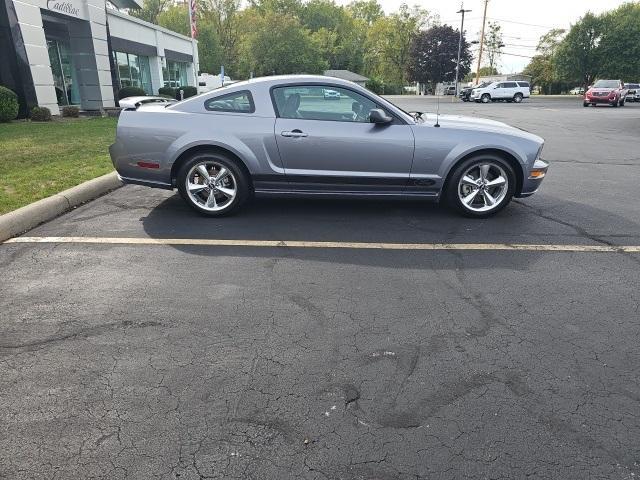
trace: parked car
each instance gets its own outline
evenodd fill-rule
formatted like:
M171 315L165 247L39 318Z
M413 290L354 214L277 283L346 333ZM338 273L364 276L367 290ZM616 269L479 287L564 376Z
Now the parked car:
M584 95L585 91L583 87L576 87L569 91L569 93L572 95Z
M331 89L324 89L323 92L324 99L329 100L340 100L341 97L339 92L335 90Z
M477 86L471 85L460 90L459 94L459 98L464 102L468 102L471 100L471 96L472 92L474 89L483 88L491 84L489 83L491 82L483 82Z
M443 201L470 217L487 217L503 209L513 197L526 197L536 192L547 172L548 163L541 159L543 138L499 122L468 117L421 114L413 116L355 83L324 76L297 75L257 78L187 99L166 108L156 107L123 111L119 118L115 143L109 147L112 161L123 182L167 189L177 188L184 200L196 211L206 215L219 216L234 212L251 196L271 195L354 198L420 198L431 201ZM316 101L327 90L335 90L344 101L337 103Z
M456 87L454 86L447 86L444 91L444 95L455 95L456 93Z
M610 105L613 107L624 106L628 90L621 80L599 80L586 91L583 102L584 107L588 107L589 105L606 104Z
M157 105L162 105L164 106L176 103L176 100L164 97L152 96L134 96L122 99L118 101L119 106L124 109L136 109L143 105L148 105L152 104Z
M628 91L625 102L640 102L640 84L636 83L629 83L625 85L628 90Z
M503 101L519 103L524 99L530 97L530 83L523 81L506 81L504 82L494 82L482 88L476 88L472 91L471 98L477 102L488 103L494 101Z

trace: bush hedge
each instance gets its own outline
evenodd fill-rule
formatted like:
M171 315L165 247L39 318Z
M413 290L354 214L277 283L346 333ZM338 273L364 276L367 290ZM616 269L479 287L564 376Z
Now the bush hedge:
M177 91L178 90L172 87L161 87L158 92L160 96L166 96L171 98L174 99L176 98Z
M33 121L42 122L51 121L51 114L50 110L46 107L40 107L36 106L31 109L30 114L30 119Z
M66 106L62 108L62 116L64 117L77 118L79 117L79 108L75 106Z
M18 99L17 95L11 90L5 87L0 86L0 122L9 122L17 117L19 108Z
M146 92L142 88L129 86L121 88L118 92L118 100L123 99L128 97L137 96L146 96Z

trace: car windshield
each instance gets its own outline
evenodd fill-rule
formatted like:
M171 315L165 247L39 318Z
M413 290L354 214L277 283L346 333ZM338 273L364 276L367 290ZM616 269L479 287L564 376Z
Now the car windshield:
M638 89L640 88L640 84L634 83L630 84L627 84L628 89L629 88Z
M619 82L615 80L599 80L594 84L594 88L618 88L619 84Z

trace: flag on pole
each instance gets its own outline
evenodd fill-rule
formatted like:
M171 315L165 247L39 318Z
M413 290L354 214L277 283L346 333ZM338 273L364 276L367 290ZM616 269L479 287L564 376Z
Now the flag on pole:
M189 17L190 21L191 37L193 38L197 38L197 5L196 0L189 0Z

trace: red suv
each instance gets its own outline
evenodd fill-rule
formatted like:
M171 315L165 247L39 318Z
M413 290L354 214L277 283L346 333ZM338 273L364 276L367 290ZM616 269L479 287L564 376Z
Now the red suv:
M594 85L589 88L584 97L583 103L584 107L588 107L589 105L608 104L614 107L624 106L628 90L621 80L598 80Z

